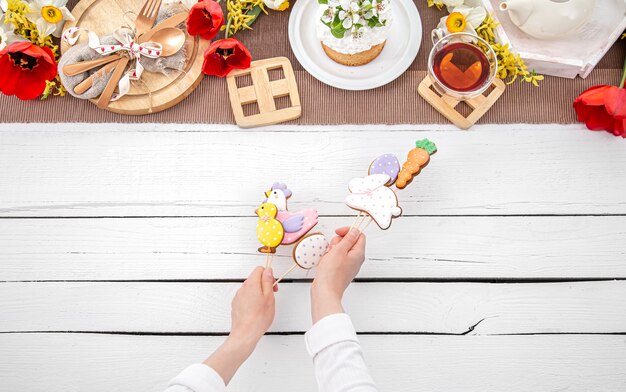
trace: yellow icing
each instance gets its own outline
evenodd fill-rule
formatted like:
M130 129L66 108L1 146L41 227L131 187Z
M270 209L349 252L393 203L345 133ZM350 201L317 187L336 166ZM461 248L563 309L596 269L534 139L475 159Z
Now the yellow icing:
M274 204L268 203L263 203L257 210L256 212L260 219L258 220L256 232L257 234L257 238L261 244L271 248L277 247L281 243L284 234L282 224L276 218L275 220L278 210Z

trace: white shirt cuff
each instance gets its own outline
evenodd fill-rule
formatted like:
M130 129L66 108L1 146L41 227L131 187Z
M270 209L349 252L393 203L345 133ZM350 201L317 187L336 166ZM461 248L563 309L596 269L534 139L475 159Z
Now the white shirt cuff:
M215 370L210 367L203 364L193 364L184 369L180 374L170 381L169 386L180 385L186 387L194 392L212 392L225 391L226 387L222 378Z
M356 332L349 316L344 313L338 313L327 316L320 320L304 335L306 347L308 352L311 357L315 357L319 352L334 344L345 341L353 341L358 343Z

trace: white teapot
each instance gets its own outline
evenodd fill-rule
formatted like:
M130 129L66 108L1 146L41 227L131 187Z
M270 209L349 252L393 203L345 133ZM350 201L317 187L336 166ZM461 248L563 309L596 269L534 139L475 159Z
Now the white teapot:
M500 10L507 11L511 21L527 34L539 39L556 39L573 33L586 22L592 13L595 2L595 0L506 0L500 4Z

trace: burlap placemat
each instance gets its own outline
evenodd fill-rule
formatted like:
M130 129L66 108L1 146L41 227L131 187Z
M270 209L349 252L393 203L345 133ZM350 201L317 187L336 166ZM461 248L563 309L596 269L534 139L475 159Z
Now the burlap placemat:
M395 81L385 86L369 91L344 91L325 85L309 75L297 61L290 48L288 37L289 12L273 12L268 16L263 16L253 25L254 31L239 33L238 37L250 49L254 60L285 55L292 61L299 86L303 111L302 117L290 123L306 125L373 124L432 124L449 122L418 96L417 86L426 73L427 56L432 45L428 34L436 25L443 13L426 7L426 0L414 0L420 12L424 32L420 52L408 71ZM14 97L0 96L0 122L42 122L46 123L69 122L180 123L235 123L229 104L225 80L208 76L189 97L174 107L162 112L144 116L125 116L98 109L90 102L69 97L23 102ZM520 83L507 86L505 93L478 123L576 123L576 118L571 105L575 97L588 87L598 84L618 84L626 50L626 42L618 41L606 55L587 79L569 79L546 77L539 88ZM70 0L70 9L77 1Z

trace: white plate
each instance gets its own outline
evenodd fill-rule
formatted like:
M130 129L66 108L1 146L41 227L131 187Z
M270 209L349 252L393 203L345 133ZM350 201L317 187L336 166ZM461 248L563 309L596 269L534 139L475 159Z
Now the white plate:
M415 59L420 47L422 35L422 26L419 13L412 0L391 0L392 11L392 22L388 39L380 55L371 62L362 66L352 67L339 64L330 59L324 52L316 34L316 26L318 10L318 0L298 0L293 7L289 21L289 36L290 44L298 61L315 78L328 85L347 90L364 90L376 88L391 82L405 72Z

